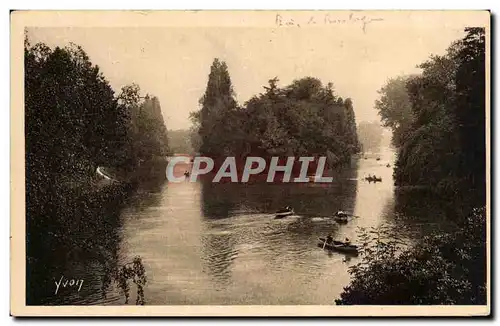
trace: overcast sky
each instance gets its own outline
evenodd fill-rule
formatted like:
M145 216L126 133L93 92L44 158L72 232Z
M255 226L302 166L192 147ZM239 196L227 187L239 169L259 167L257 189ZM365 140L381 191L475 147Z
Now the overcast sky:
M325 84L332 81L337 95L352 98L357 121L379 119L373 105L378 96L377 92L389 78L419 71L415 66L428 58L430 54L443 54L450 43L463 35L463 28L428 26L424 23L398 27L384 26L383 22L372 22L364 32L360 26L347 28L325 27L299 28L261 27L216 28L154 27L126 28L30 28L28 34L31 42L44 41L48 46L65 45L72 42L82 46L89 56L93 64L98 64L116 92L126 84L137 83L144 94L149 93L159 98L168 129L190 128L189 112L198 109L198 101L205 89L211 64L216 56L227 62L238 102L242 103L262 91L268 80L276 76L280 79L280 85L285 85L295 79L307 76L317 77Z

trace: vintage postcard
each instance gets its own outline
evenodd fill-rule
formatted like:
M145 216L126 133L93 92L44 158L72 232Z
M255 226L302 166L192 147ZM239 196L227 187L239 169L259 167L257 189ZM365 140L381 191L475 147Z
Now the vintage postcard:
M491 314L490 279L490 11L277 11L15 11L11 13L11 315L18 316L484 316Z

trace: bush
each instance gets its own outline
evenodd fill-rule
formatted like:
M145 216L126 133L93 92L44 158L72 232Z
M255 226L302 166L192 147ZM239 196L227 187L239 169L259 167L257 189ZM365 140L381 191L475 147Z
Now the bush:
M353 277L351 284L345 288L339 299L335 300L336 305L439 305L448 304L475 305L486 304L486 217L485 208L475 209L465 220L458 231L449 234L428 236L423 239L420 244L408 249L404 249L404 244L398 239L387 240L387 229L381 228L368 232L364 232L361 236L365 242L362 249L363 258L360 263L350 268L349 272Z

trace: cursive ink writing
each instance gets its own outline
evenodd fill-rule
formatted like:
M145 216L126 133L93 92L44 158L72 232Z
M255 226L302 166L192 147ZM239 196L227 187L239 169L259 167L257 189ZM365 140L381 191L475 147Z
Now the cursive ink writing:
M356 16L352 13L350 13L348 18L346 19L341 19L335 18L330 16L330 14L326 14L324 18L324 23L327 24L341 24L354 23L358 23L362 24L362 28L363 32L366 32L366 26L370 23L376 21L383 21L383 19L381 18L370 18L365 15L361 16Z
M360 24L363 31L365 34L367 25L373 22L379 21L383 21L383 18L371 18L365 15L359 16L354 13L350 13L347 17L342 17L334 16L329 13L321 16L312 15L304 21L300 21L296 18L297 19L283 17L281 14L276 14L275 23L278 27L287 26L292 26L301 27L301 23L306 23L302 25L316 25L321 24L325 25Z
M281 26L295 26L300 27L300 24L295 22L294 19L285 19L279 14L277 14L275 19L276 25Z
M64 276L61 276L59 282L55 281L56 288L55 292L56 296L61 286L61 284L63 288L70 287L78 287L78 293L81 289L84 281L83 279L79 280L73 279L67 279L65 280Z

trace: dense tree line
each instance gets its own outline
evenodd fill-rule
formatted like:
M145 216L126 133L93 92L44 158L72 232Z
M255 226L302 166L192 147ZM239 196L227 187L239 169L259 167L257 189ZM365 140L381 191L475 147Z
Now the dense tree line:
M168 132L169 146L172 152L173 153L190 154L194 154L194 150L192 144L191 145L192 139L192 131L187 129L181 129L177 130L169 130Z
M198 132L195 136L194 144L198 143L200 153L211 156L225 156L229 155L242 156L256 155L265 157L274 156L327 156L329 164L334 165L347 161L351 155L358 152L360 148L358 141L352 100L344 99L334 94L332 83L325 86L316 78L308 77L293 81L290 85L279 88L277 78L269 79L269 85L264 87L265 91L253 97L241 106L236 102L227 65L216 58L212 65L205 94L200 100L201 110L192 114L192 119Z
M373 121L374 122L361 121L357 127L358 131L358 137L362 147L362 151L379 151L382 144L383 135L383 131L381 126L379 122Z
M125 85L117 97L118 104L127 115L127 137L123 138L124 144L121 159L118 166L128 171L132 171L136 170L145 164L156 161L163 161L170 152L167 129L161 111L161 106L157 97L147 94L142 98L140 88L137 84Z
M398 147L402 145L406 134L412 123L412 118L413 118L409 96L406 85L414 76L400 76L395 78L391 78L379 91L380 97L375 103L375 108L377 109L384 127L389 127L392 131L392 145Z
M353 280L335 303L340 304L486 304L486 248L486 189L485 86L485 30L481 28L467 28L463 39L454 42L443 56L433 56L420 66L423 72L419 75L392 80L381 90L382 98L377 104L382 120L393 129L396 136L394 142L398 149L398 157L394 174L397 185L423 185L437 191L453 204L454 209L448 218L457 224L456 232L430 236L414 247L403 249L394 241L380 240L368 249L362 262L351 269Z
M126 86L117 97L98 66L92 64L82 48L73 44L66 47L50 48L42 43L31 45L26 37L24 51L25 141L27 274L27 298L29 303L36 303L38 296L33 293L40 287L49 289L44 285L51 278L43 279L55 266L46 266L44 257L52 255L62 248L67 249L61 256L66 257L77 251L90 252L104 263L109 260L108 241L112 241L110 233L117 223L117 206L132 187L130 182L115 183L104 186L96 176L96 168L101 165L112 171L127 171L132 172L148 162L153 162L168 153L168 140L158 98L148 96L142 97L136 85Z
M90 179L95 173L96 166L134 166L155 156L164 156L168 151L168 140L159 102L156 97L147 96L141 100L138 85L125 86L117 97L97 65L93 65L82 48L73 44L67 47L51 49L42 43L32 46L26 38L25 47L25 121L27 180L32 190L43 187L47 184L55 185L67 182L80 182Z
M473 189L484 194L486 161L485 148L485 36L483 28L466 28L466 37L453 43L444 56L431 56L429 60L421 64L422 73L418 75L393 79L381 90L381 99L375 104L385 124L393 129L395 142L399 149L398 160L396 164L395 177L397 185L423 185L446 191L457 191L461 189Z
M67 192L68 188L92 187L97 166L104 166L132 171L142 163L165 155L168 151L168 140L158 98L146 96L142 101L138 85L125 86L117 97L97 65L92 64L82 48L73 44L63 48L59 47L52 49L42 43L31 45L26 37L25 42L25 134L26 188L28 215L47 216L45 206L57 203Z

